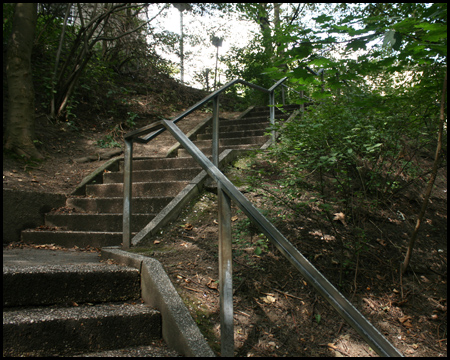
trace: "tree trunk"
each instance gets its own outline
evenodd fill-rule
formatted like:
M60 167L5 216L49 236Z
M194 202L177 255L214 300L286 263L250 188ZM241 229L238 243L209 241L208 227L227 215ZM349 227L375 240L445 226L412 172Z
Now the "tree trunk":
M439 125L438 138L436 151L435 155L435 159L433 164L431 176L425 191L423 203L417 220L416 225L411 235L406 255L404 261L401 265L400 269L402 275L405 273L409 263L417 236L420 227L427 208L432 189L437 175L438 165L439 160L442 147L443 130L445 118L445 107L447 84L447 70L445 75L441 100L440 118Z
M36 148L34 142L35 107L34 106L35 97L32 79L31 66L31 54L37 18L37 7L36 3L17 3L15 9L11 37L8 44L7 53L7 62L6 67L8 87L8 100L7 123L5 137L5 149L9 149L26 158L44 159Z

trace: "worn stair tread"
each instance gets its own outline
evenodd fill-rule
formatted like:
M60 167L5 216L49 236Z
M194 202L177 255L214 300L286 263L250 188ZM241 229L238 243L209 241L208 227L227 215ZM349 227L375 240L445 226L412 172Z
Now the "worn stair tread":
M180 357L181 355L177 352L171 349L162 341L153 341L151 345L122 348L124 349L111 350L75 355L72 357L140 357Z
M247 137L258 136L264 136L264 135L268 130L264 128L259 130L257 129L246 130L240 131L230 131L219 135L220 139L237 138ZM197 136L197 140L210 140L212 137L212 132L206 132L203 134L198 134Z
M219 149L219 154L223 152L223 151L227 149L240 150L255 150L259 148L263 144L243 144L239 145L230 145L220 146ZM178 157L181 158L191 157L187 151L188 150L186 150L182 148L178 150ZM206 148L199 148L207 157L211 157L212 151L211 146L210 146Z
M184 180L182 181L165 181L143 182L133 182L132 185L133 197L137 197L143 195L147 195L153 194L158 195L175 196L189 184L189 181ZM123 184L119 183L114 183L110 184L95 184L86 186L86 195L101 196L103 197L108 194L115 196L122 195L123 193Z
M91 262L87 264L79 263L77 259L70 265L70 259L67 259L68 264L63 265L59 264L25 265L16 264L3 267L3 306L36 306L63 303L73 301L77 303L111 301L137 300L140 295L140 277L137 269L117 265Z
M266 141L270 137L262 135L264 136L250 136L246 137L224 138L219 138L219 146L236 145L243 145L258 144ZM212 144L212 140L210 139L207 139L203 140L198 140L194 141L195 145L200 148L206 145L211 144Z
M160 312L144 304L130 303L105 303L94 305L82 305L70 307L55 306L15 310L3 309L3 356L19 356L30 351L36 356L55 356L70 355L76 353L118 349L127 346L136 346L150 344L154 340L161 338L161 316Z
M88 232L92 232L100 234L111 235L122 234L122 232L118 232L98 231L87 231L67 230L56 230L58 229L52 230L51 230L31 229L25 229L27 230L23 230L23 232L31 232L47 234L62 233L84 234L84 233Z
M160 181L161 179L165 179L165 181L171 181L190 180L198 174L202 170L197 167L188 167L184 168L162 169L135 170L132 174L132 182L145 182ZM111 173L105 173L103 177L103 184L118 183L123 183L124 179L124 172L113 172Z
M101 231L118 232L122 230L123 222L123 213L72 213L54 214L50 213L45 215L45 223L47 226L56 227L62 230L89 231ZM132 231L138 231L147 225L157 214L139 214L133 213Z
M77 198L73 197L66 200L66 207L75 209L76 212L83 213L121 213L123 210L123 197L89 197ZM153 197L143 196L133 199L132 214L144 213L159 213L173 198L173 196L162 195Z
M139 170L156 169L165 169L185 167L194 167L201 168L199 164L193 159L163 158L146 158L142 159L138 158L133 160L133 171ZM119 163L119 170L123 172L123 159Z
M53 244L69 248L74 246L83 247L100 248L106 246L117 246L121 245L123 237L123 232L91 231L55 230L36 230L28 229L21 232L22 241L26 243L43 244ZM132 232L133 237L136 233Z
M98 318L105 318L113 316L133 316L145 313L152 314L159 314L159 312L145 304L137 304L131 301L122 303L81 304L77 306L65 307L67 306L50 306L14 309L16 308L3 308L3 326L9 325L31 324L59 320L76 320Z

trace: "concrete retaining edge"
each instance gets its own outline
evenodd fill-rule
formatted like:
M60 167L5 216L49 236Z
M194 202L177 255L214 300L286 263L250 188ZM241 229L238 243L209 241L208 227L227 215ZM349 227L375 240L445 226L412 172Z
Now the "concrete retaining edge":
M184 356L191 357L214 357L215 355L204 338L169 278L160 262L155 259L136 254L132 254L122 250L118 247L104 247L101 251L101 255L102 259L113 259L121 264L133 267L139 270L141 277L141 296L145 303L159 310L162 316L162 335L167 345Z

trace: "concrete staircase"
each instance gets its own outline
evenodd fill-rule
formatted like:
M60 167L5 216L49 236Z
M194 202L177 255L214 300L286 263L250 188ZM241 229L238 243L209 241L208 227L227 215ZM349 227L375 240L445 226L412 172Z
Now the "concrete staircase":
M141 353L146 355L154 353L164 356L179 356L176 352L166 348L162 354L160 346L151 346L152 343L158 345L162 338L161 313L142 303L140 296L140 272L134 268L110 264L103 264L98 261L92 261L68 265L61 264L25 266L3 266L3 356L72 356L76 355L87 356L109 356L104 351L127 349L128 354L131 350L140 349ZM125 356L119 351L110 356ZM71 258L65 255L65 261Z
M45 215L45 225L37 229L22 231L22 241L26 243L43 244L54 244L67 247L99 247L120 245L122 241L123 181L123 161L121 161L116 172L105 171L100 179L101 183L85 185L85 195L68 197L66 207ZM133 201L132 210L133 214L132 229L133 234L139 231L146 225L180 193L201 170L200 168L184 149L178 149L170 154L178 157L137 159L133 160ZM269 125L269 107L254 107L245 112L236 120L221 119L219 132L220 142L220 153L225 149L257 149L271 138L265 134ZM206 124L190 137L206 155L211 156L211 124ZM285 106L285 114L276 108L276 120L286 119L297 106Z

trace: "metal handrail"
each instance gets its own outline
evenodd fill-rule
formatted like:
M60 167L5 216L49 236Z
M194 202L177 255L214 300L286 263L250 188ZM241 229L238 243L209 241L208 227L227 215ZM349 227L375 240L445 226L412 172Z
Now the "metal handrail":
M166 130L164 126L155 126L155 124L151 124L136 130L134 130L124 135L125 144L124 159L124 179L123 224L123 248L128 249L131 244L131 201L132 195L131 190L132 162L133 142L146 143L159 135ZM209 95L170 121L175 123L181 120L206 103L213 100L213 152L212 156L214 164L218 165L219 158L218 149L218 134L219 104L218 99L219 95L232 86L239 83L269 94L270 114L270 122L273 128L275 120L275 99L274 95L275 89L283 83L288 77L284 77L278 81L268 89L241 79L236 79L226 84ZM275 130L272 130L272 141L274 141L276 136Z
M300 272L305 278L367 342L380 356L401 356L403 355L354 307L273 225L258 211L218 168L218 157L216 160L213 150L213 163L209 160L179 128L174 121L162 120L133 132L124 135L126 144L124 173L129 173L125 175L124 192L124 248L130 245L131 228L130 224L131 206L131 174L132 144L135 137L147 133L156 134L168 130L174 137L217 183L219 207L219 283L221 326L221 338L222 356L234 356L234 344L232 274L231 227L231 200L235 201L238 206L278 249ZM215 92L207 97L213 100L213 144L218 154L218 140L214 141L214 133L218 133L218 104L217 97L219 93ZM185 111L184 116L205 103L204 99L193 107ZM273 91L282 81L274 85L270 94L270 100L273 104ZM184 118L182 113L177 119ZM223 90L228 84L219 90Z
M171 120L174 123L176 123L184 118L190 114L194 111L198 109L208 102L216 98L222 93L229 88L239 83L248 86L257 90L271 94L273 94L274 90L288 78L286 76L275 83L271 88L267 89L258 85L251 83L241 79L236 79L229 82L186 110L181 114ZM124 136L125 139L130 138L135 138L136 142L142 143L146 143L156 137L160 134L165 131L165 127L155 131L143 138L136 138L152 131L148 130L153 126L151 125L135 130L128 133Z

